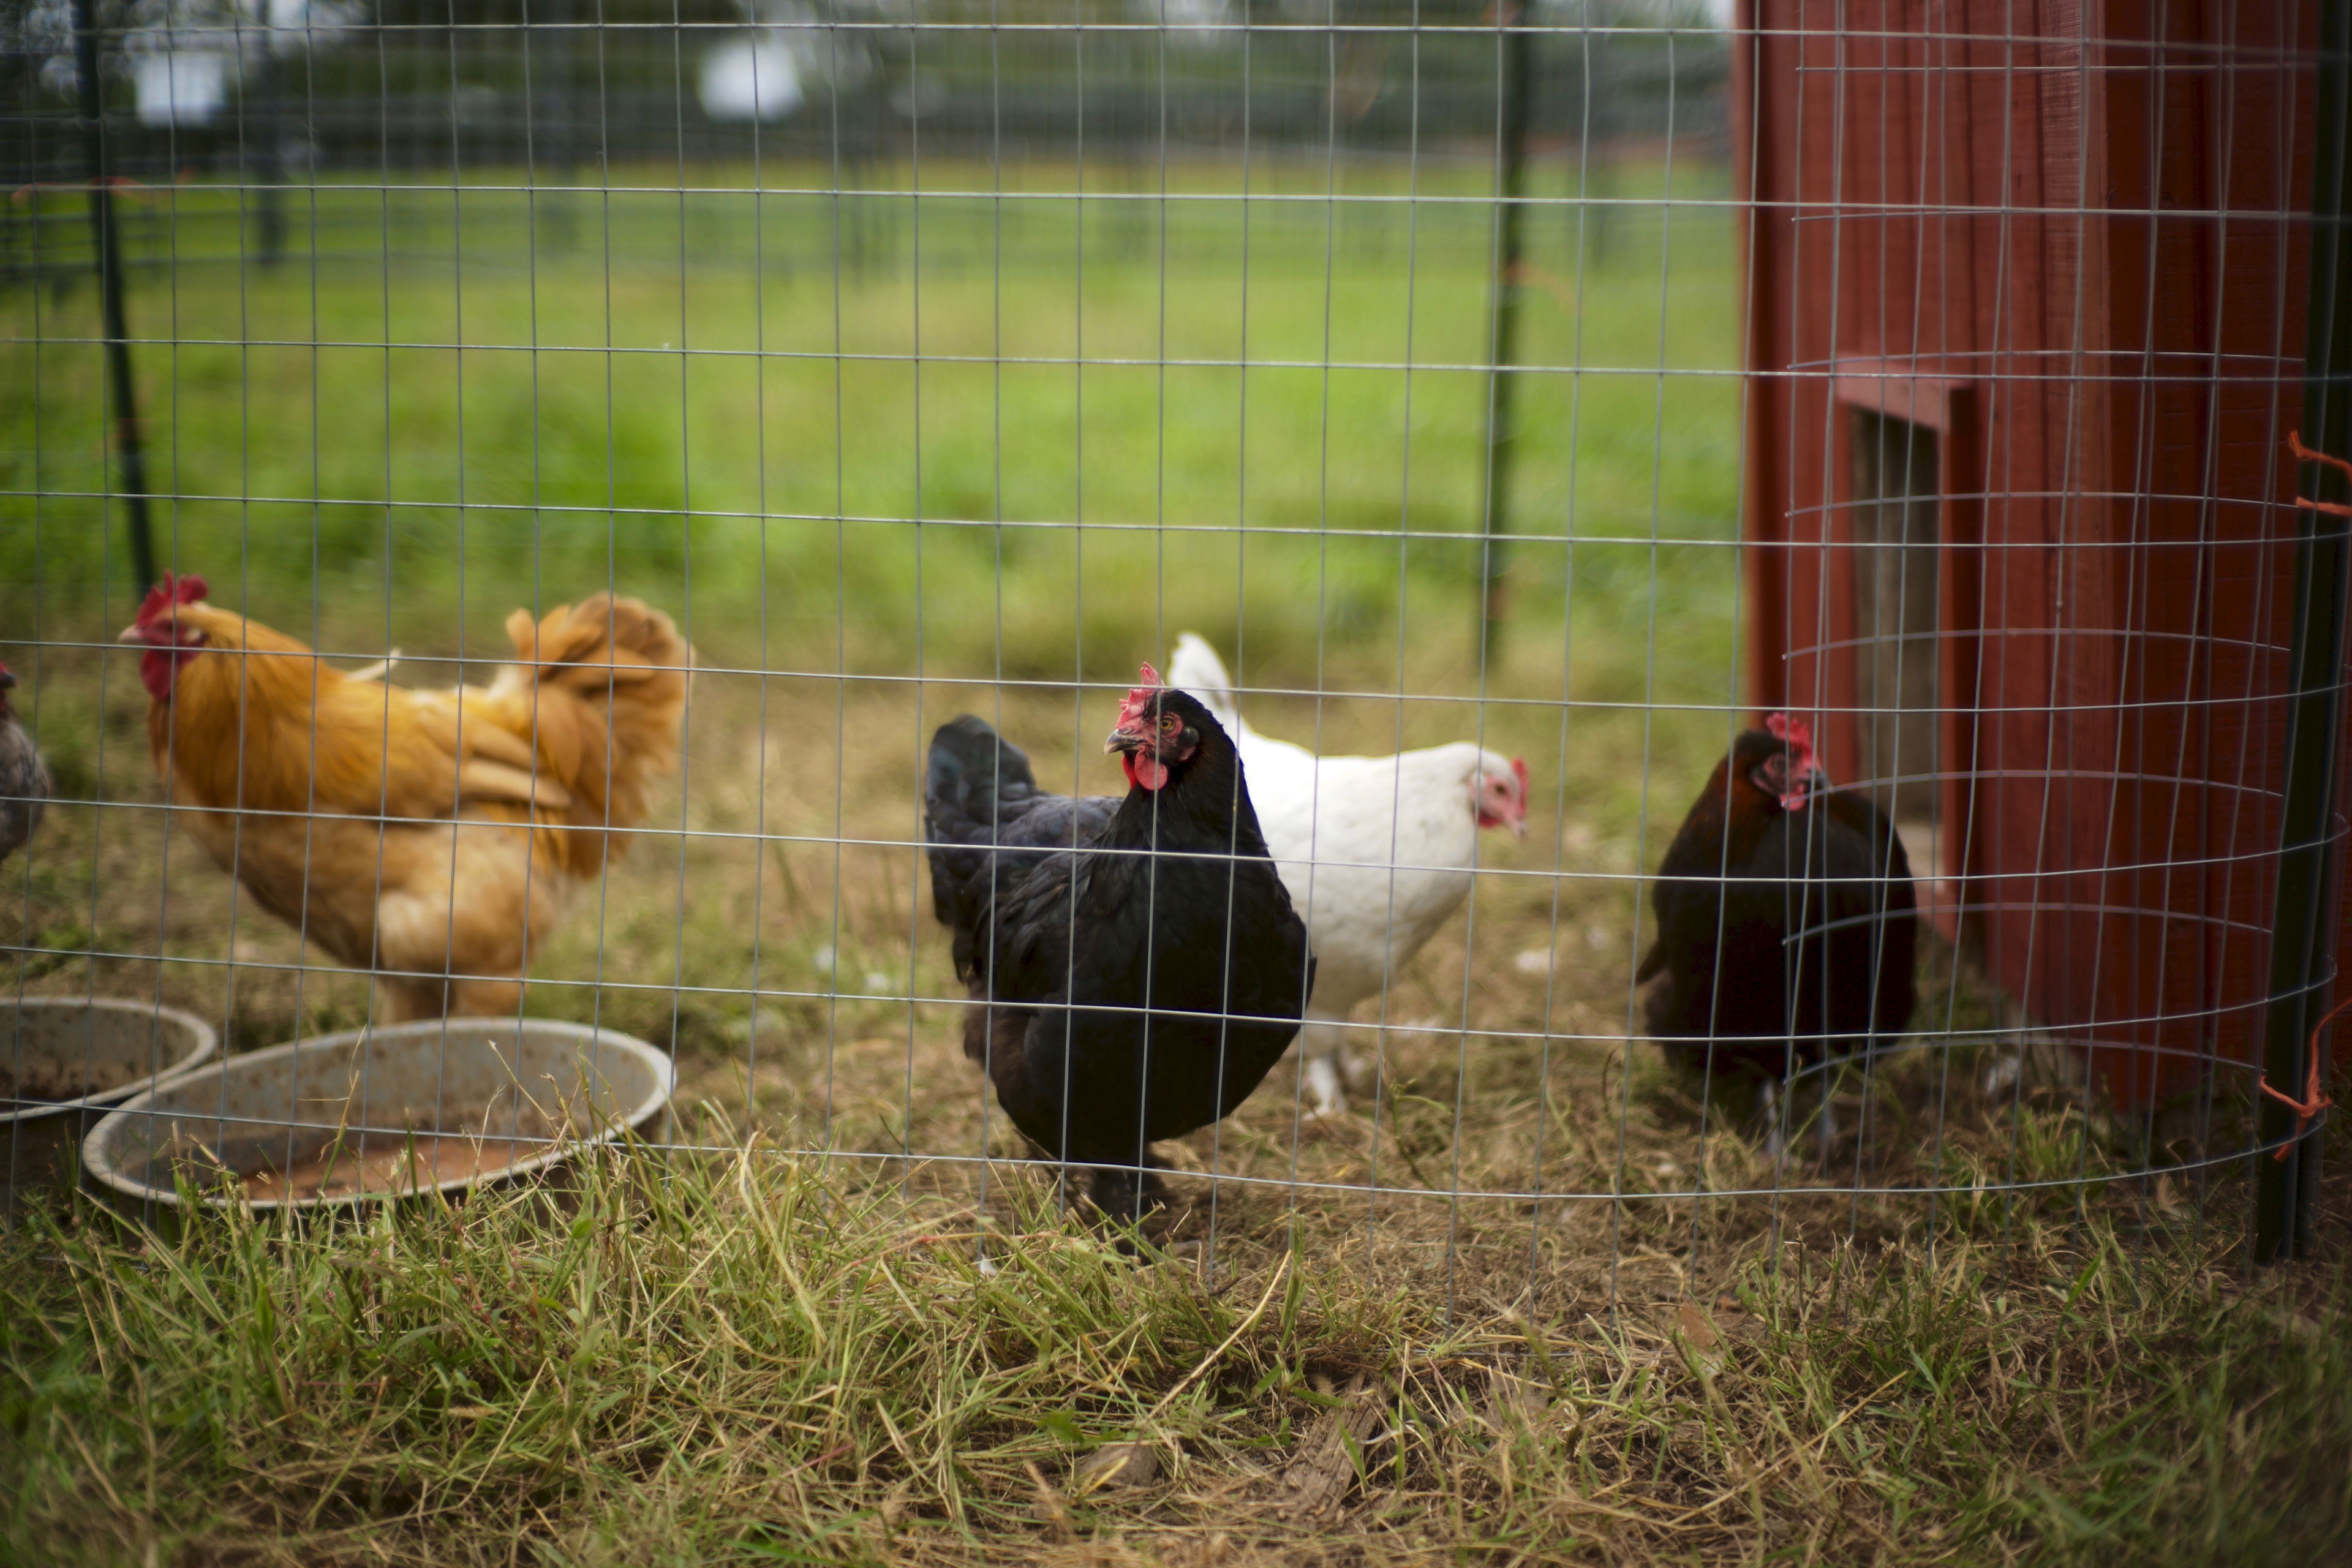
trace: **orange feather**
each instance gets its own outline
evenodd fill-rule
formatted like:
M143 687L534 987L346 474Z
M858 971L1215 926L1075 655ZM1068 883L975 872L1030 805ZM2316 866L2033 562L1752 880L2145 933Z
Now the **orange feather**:
M518 658L488 686L416 692L333 670L307 645L236 613L184 597L126 633L160 645L148 660L180 661L150 712L151 749L185 826L263 905L345 963L377 971L389 1018L512 1010L531 945L553 926L569 884L594 876L616 847L607 831L644 821L653 778L675 768L692 653L667 616L637 602L602 595L537 619L519 609L507 624Z

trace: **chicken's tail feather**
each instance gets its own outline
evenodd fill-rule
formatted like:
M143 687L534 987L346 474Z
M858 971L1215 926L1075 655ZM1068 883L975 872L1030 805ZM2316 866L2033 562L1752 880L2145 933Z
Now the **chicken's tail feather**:
M965 714L943 725L935 732L927 761L925 794L932 837L956 843L988 842L999 816L994 805L1009 793L1031 794L1036 786L1030 762L1022 751L977 717Z
M543 766L572 798L561 815L566 867L578 875L591 875L604 863L607 836L594 828L634 826L645 817L651 779L677 767L683 712L695 654L667 615L637 600L601 593L575 605L560 605L536 621L526 609L517 609L506 624L518 660L500 675L493 692L516 700Z
M979 718L967 714L945 723L935 732L927 759L925 784L927 856L931 878L935 917L953 931L953 959L958 976L969 980L976 975L994 884L987 873L993 857L982 847L997 842L1005 800L1036 793L1034 773L1027 755Z
M1181 633L1166 675L1166 684L1187 691L1202 702L1229 731L1234 731L1239 722L1237 707L1230 677L1214 648L1200 635L1188 631Z

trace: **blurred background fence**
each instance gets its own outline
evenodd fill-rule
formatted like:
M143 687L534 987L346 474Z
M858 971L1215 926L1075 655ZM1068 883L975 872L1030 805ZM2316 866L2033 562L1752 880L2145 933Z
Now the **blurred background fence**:
M222 181L247 188L243 229L181 236L176 258L284 258L295 222L303 253L377 255L377 236L308 212L310 187L375 179L532 186L559 226L580 221L559 193L610 185L614 169L664 170L698 189L744 184L756 160L840 169L852 187L904 175L921 158L1087 159L1102 193L1135 194L1161 158L1224 160L1247 155L1491 164L1498 129L1498 37L1489 13L1473 5L1241 7L1222 0L1147 5L808 5L795 0L506 4L462 8L392 0L99 0L116 174L146 185ZM1670 139L1709 163L1726 158L1728 47L1702 6L1563 3L1528 37L1528 134L1539 157L1577 148L1579 164L1604 180L1620 160L1653 160ZM5 171L12 191L76 184L86 157L76 121L55 111L74 80L71 0L15 5L0 100L10 108ZM5 233L7 276L88 270L85 230L48 205L18 201ZM135 262L160 265L154 221L131 218Z

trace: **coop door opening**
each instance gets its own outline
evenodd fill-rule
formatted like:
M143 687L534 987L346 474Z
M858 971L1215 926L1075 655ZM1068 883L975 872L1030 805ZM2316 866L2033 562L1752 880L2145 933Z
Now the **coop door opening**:
M1858 735L1879 806L1895 817L1916 870L1937 867L1934 839L1940 808L1938 437L1934 428L1858 407L1852 413L1853 602L1855 618Z

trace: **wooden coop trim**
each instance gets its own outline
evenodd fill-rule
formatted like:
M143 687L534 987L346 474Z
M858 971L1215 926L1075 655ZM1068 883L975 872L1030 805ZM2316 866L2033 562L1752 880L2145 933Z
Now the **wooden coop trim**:
M1837 402L1931 428L1945 437L1954 433L1954 398L1969 395L1970 382L1919 374L1914 361L1880 359L1876 360L1841 360L1834 387Z
M1938 751L1943 776L1935 864L1913 864L1922 914L1947 941L1959 942L1972 869L1984 860L1977 812L1979 660L1982 614L1983 443L1980 389L1969 380L1918 374L1912 360L1842 360L1832 392L1837 407L1863 409L1932 429L1937 436ZM1827 585L1840 629L1832 673L1850 713L1858 711L1860 697L1857 615L1850 584L1835 573ZM1851 424L1842 417L1832 421L1832 457L1827 475L1842 539L1853 540ZM1840 763L1850 771L1860 768L1856 722L1850 721L1836 726L1836 742L1850 754Z

